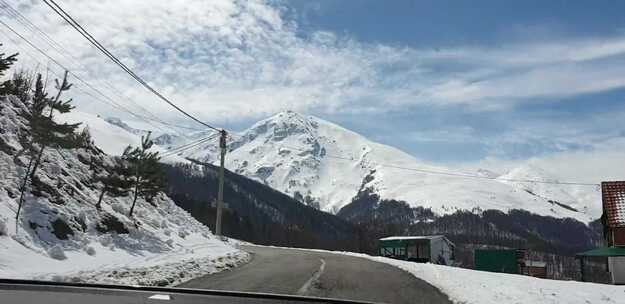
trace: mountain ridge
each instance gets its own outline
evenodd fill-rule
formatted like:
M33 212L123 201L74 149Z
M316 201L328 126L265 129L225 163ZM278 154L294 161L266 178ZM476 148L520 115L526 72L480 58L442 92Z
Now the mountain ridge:
M359 134L334 123L309 115L305 115L292 111L284 111L257 122L244 131L233 133L226 157L226 167L236 173L249 177L291 196L303 203L334 214L354 200L364 187L381 198L405 201L414 207L431 208L436 214L450 214L457 210L483 210L494 209L504 211L521 209L542 215L558 217L571 217L586 223L601 216L598 190L571 186L535 183L510 182L505 179L529 179L555 181L559 179L545 170L527 162L501 175L484 167L468 174L484 177L479 179L456 176L450 176L460 171L440 165L432 165L394 147L374 142ZM218 165L219 156L218 139L215 138L178 154L179 158L190 157ZM206 135L203 131L182 138L177 134L176 145L185 144ZM172 146L169 140L162 148L167 151Z
M508 182L500 179L521 177L520 171L525 170L525 175L541 180L558 181L544 170L527 165L497 177L491 171L483 170L473 173L485 175L486 179L474 179L444 175L458 171L446 167L428 164L396 148L370 141L361 135L331 122L309 115L304 115L291 111L285 111L258 122L248 129L236 135L227 156L226 165L235 172L255 179L283 192L298 198L302 202L318 206L323 210L335 213L354 199L362 187L368 188L382 199L395 199L405 201L411 205L431 208L438 214L448 214L456 210L495 209L505 211L513 209L524 209L538 214L559 217L573 217L585 223L601 215L589 205L590 199L582 202L565 187L551 184ZM218 154L215 142L209 142L202 148L188 154L216 164ZM430 172L442 172L441 176Z

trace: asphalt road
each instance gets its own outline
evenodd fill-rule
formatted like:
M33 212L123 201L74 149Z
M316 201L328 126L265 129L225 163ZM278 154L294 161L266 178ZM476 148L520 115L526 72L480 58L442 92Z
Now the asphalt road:
M39 303L54 304L80 304L84 303L95 304L135 304L139 303L148 304L154 303L181 304L254 304L258 303L275 304L299 303L304 304L331 303L337 302L336 300L320 299L316 298L243 293L208 290L144 287L102 285L67 283L46 282L0 279L0 303L7 304ZM338 303L352 304L352 302L340 302Z
M385 303L451 303L447 296L431 285L396 267L362 258L330 253L256 246L242 246L243 250L251 253L253 257L249 263L227 271L198 278L185 283L177 287L285 294L344 299Z

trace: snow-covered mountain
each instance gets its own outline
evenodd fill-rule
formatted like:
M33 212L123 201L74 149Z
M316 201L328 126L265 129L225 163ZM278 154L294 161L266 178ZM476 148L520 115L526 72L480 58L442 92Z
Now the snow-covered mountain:
M347 204L361 191L366 189L384 199L404 200L413 206L423 206L443 215L457 210L494 209L506 211L512 209L524 209L538 214L559 217L570 217L586 222L598 218L601 212L598 188L577 186L512 182L507 179L517 179L558 180L550 173L528 164L513 170L497 179L497 173L484 169L466 173L485 177L480 179L455 176L458 170L441 166L431 165L393 147L373 142L358 134L330 122L311 116L306 116L290 111L286 111L259 122L243 132L233 135L234 139L229 143L226 165L229 170L253 178L294 197L303 202L334 213ZM218 144L216 139L182 152L180 156L190 157L218 164ZM188 137L188 141L198 137Z

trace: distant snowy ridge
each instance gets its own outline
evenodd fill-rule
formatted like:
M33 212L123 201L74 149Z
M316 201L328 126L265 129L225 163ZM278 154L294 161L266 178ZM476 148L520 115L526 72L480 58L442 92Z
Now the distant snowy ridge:
M519 182L511 182L507 180L522 180L559 181L555 175L529 162L521 165L502 175L484 168L469 172L447 167L431 165L395 148L373 142L356 133L324 120L290 111L286 111L256 123L250 128L233 136L226 159L226 167L236 173L247 176L294 197L304 203L335 213L350 202L363 190L368 190L384 199L404 200L414 206L428 207L438 214L446 214L461 210L480 210L495 209L505 211L512 209L523 209L537 214L558 217L571 217L586 223L601 216L601 211L599 191L596 187ZM119 154L123 149L121 142L139 142L140 136L118 126L128 124L123 122L111 124L94 117L86 122L99 146L110 147L106 153ZM184 161L186 156L217 164L219 152L217 138L165 159L169 162ZM173 148L207 136L211 131L182 134L164 133L154 138L162 151L167 151ZM432 174L424 171L456 173L460 172L483 177L478 179ZM422 171L400 169L395 167L414 168ZM69 121L90 116L86 114Z
M43 156L42 163L26 193L19 221L15 220L20 184L28 161L17 135L29 131L20 113L28 111L23 102L12 96L0 96L0 123L2 134L0 138L0 172L4 175L0 182L0 278L37 278L130 284L171 285L197 276L231 267L247 259L247 254L216 238L207 227L201 224L164 194L158 195L153 205L140 198L133 218L127 215L133 198L106 196L100 211L95 207L102 185L93 182L93 159L110 164L110 158L95 147L70 150L48 148ZM115 151L135 142L137 135L111 130L109 125L98 117L76 112L87 124L96 141L105 142L108 148ZM157 266L163 271L149 271Z
M497 179L498 173L483 169L468 173L485 178L468 178L427 172L459 172L452 168L428 164L395 148L373 142L358 134L330 122L314 117L286 111L256 123L250 128L233 136L226 159L226 165L228 169L259 181L296 198L304 203L335 213L350 202L363 190L367 190L383 199L403 200L414 206L422 206L440 214L452 213L457 210L494 209L505 211L512 209L523 209L537 214L558 217L571 217L587 223L601 215L598 189L592 187L531 183L508 182L503 179L524 177L538 180L553 181L558 179L539 168L524 165ZM214 163L218 162L218 144L216 139L179 154L183 157L192 157ZM178 139L179 145L197 138L190 135L185 141ZM400 168L413 168L419 170L408 170Z

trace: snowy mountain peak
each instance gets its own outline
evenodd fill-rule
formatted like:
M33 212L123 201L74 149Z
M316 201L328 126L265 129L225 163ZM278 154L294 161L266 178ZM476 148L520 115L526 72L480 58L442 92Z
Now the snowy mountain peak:
M558 182L558 179L554 175L543 168L539 167L529 162L510 170L507 174L501 176L500 178L505 179L530 179L546 181L553 182Z
M538 214L559 217L572 217L586 222L600 216L600 206L595 206L598 193L593 189L589 191L547 184L531 184L509 181L509 179L520 179L557 180L554 176L538 167L531 165L520 167L501 176L491 170L481 169L475 173L485 178L469 178L450 175L444 172L456 172L460 170L424 163L413 156L395 148L370 141L361 135L325 120L291 111L284 111L258 122L248 129L239 133L228 145L229 149L226 159L226 167L230 170L254 179L291 196L303 203L331 212L337 212L344 206L351 203L364 189L384 200L402 200L413 206L422 206L440 214L451 213L457 210L494 209L505 211L512 209L524 209ZM219 159L218 139L216 139L184 153L183 157L190 157L217 164Z
M288 137L296 135L312 138L316 135L316 130L318 126L316 119L310 116L306 116L292 111L284 111L286 112L281 112L267 119L260 121L250 128L246 133L254 136L252 137L263 135L274 141L280 141Z

